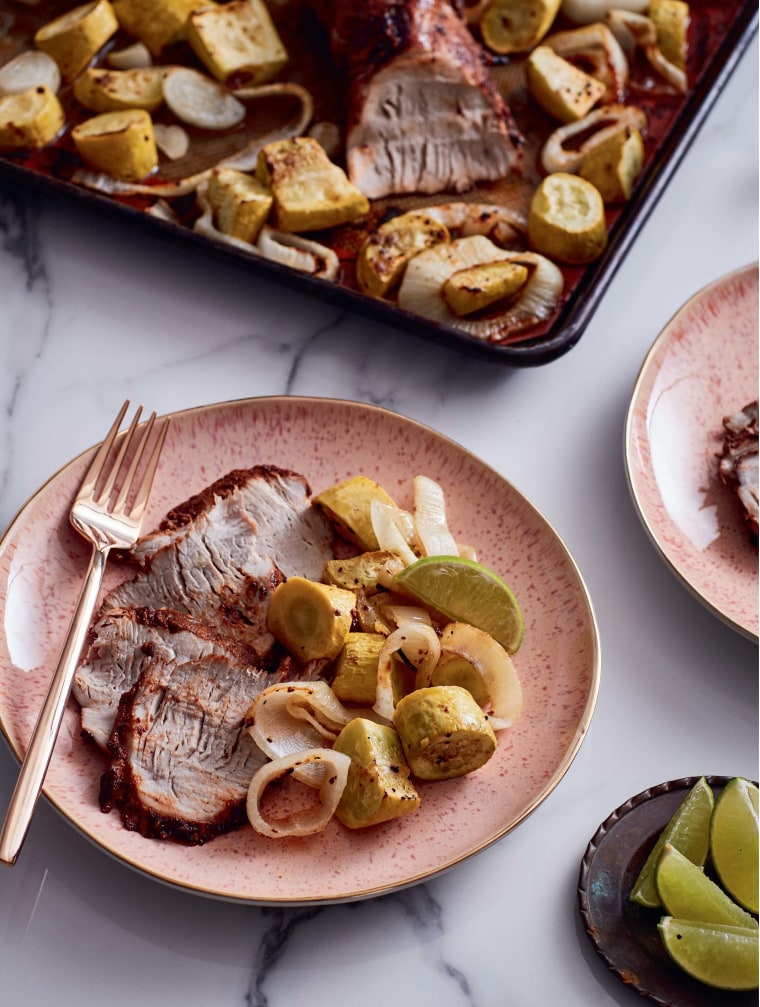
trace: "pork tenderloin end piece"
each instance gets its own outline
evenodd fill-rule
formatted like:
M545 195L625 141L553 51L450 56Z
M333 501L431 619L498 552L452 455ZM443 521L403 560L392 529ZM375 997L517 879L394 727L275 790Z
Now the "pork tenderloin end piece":
M348 103L346 157L349 179L370 199L405 193L463 192L479 182L499 179L520 167L523 140L506 104L491 81L485 65L483 51L453 7L445 0L374 0L358 5L339 0L333 6L332 48L345 64L348 78Z

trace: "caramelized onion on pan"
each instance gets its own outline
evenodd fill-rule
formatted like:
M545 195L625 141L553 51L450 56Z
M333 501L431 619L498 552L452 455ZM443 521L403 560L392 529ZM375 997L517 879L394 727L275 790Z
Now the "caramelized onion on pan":
M527 221L524 214L501 205L458 201L424 208L424 213L450 230L458 231L461 236L485 235L498 244L505 246L527 232Z
M573 173L578 170L585 155L596 146L618 131L627 127L634 127L640 131L645 129L647 120L645 112L636 106L617 104L596 108L579 120L560 126L551 133L545 143L541 153L541 163L546 173L567 172ZM578 147L565 147L566 143L576 137L586 133L590 134Z
M484 236L474 235L436 246L417 255L409 262L399 292L398 301L400 308L444 324L457 327L477 338L491 341L522 331L549 317L556 307L564 286L563 276L559 268L544 256L531 252L514 252L500 248ZM451 312L443 298L443 288L447 279L463 269L507 259L529 267L528 279L513 300L505 304L503 311L491 311L484 317L458 317Z

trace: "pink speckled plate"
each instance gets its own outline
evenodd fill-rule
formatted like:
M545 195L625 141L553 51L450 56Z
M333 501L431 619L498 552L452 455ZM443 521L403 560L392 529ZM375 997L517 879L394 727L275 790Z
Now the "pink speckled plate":
M713 282L690 299L666 325L647 355L635 386L626 424L626 464L630 489L644 526L667 564L690 590L715 614L750 639L758 639L758 552L745 527L734 494L719 481L717 456L723 448L723 417L736 412L758 396L758 267L755 263Z
M388 411L351 402L290 397L243 400L174 413L145 526L152 527L169 508L233 468L268 462L303 472L316 492L341 479L363 472L379 480L404 506L410 506L411 475L422 472L439 481L446 491L451 529L514 586L527 621L524 642L515 659L525 692L524 713L513 730L502 735L497 753L481 771L456 781L422 785L423 806L415 815L354 833L334 821L322 835L272 842L244 828L196 848L149 840L123 828L117 815L100 813L97 786L103 766L100 756L80 740L76 706L71 702L45 784L45 794L70 821L104 850L146 874L193 892L259 904L331 903L370 897L411 885L448 869L506 835L550 794L570 765L589 726L599 682L599 643L594 614L584 583L570 555L548 523L514 487L463 448L423 426ZM92 452L85 452L56 474L24 507L0 543L0 610L4 632L0 641L0 726L18 758L25 750L85 569L86 548L67 523L68 508ZM106 590L115 584L117 575L111 570Z

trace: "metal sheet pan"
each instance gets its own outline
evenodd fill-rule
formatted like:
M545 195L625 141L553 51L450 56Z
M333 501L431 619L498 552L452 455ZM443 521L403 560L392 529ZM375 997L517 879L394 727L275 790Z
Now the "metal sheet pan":
M401 310L394 302L368 296L357 289L347 275L332 283L262 259L193 231L191 227L169 222L144 212L144 205L99 193L72 181L72 153L65 134L40 156L0 152L0 177L14 183L36 187L126 219L154 234L182 242L219 257L244 264L273 280L403 329L425 339L509 367L539 366L560 357L578 342L637 235L665 189L716 100L757 31L757 6L751 2L721 4L716 0L692 0L692 32L695 43L689 57L689 93L681 97L672 94L654 102L646 95L643 104L657 113L650 117L645 165L630 201L621 209L608 212L609 240L603 255L587 267L565 268L565 293L557 312L547 323L508 342L491 343L472 337L456 327L447 327ZM0 62L8 58L10 53L31 45L30 18L38 15L40 25L50 13L45 4L29 9L14 39L14 19L0 48ZM443 194L432 201L441 202L460 197ZM504 72L504 65L494 68L495 75ZM403 198L404 209L409 209L409 197Z

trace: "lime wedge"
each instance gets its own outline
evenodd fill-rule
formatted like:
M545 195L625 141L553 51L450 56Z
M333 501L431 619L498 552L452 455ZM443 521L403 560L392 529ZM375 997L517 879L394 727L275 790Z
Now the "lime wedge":
M477 562L456 556L430 556L411 564L394 577L394 585L454 621L467 623L489 634L511 654L520 647L524 629L523 614L512 591L496 573Z
M660 922L658 928L664 947L675 963L694 978L712 987L730 990L750 990L758 988L758 929L715 924L706 924L664 916Z
M713 864L723 886L734 899L751 912L758 914L758 788L747 779L735 778L727 784L716 803L710 830L710 848Z
M757 928L758 924L753 917L739 906L697 866L670 844L666 844L656 866L655 875L656 888L662 904L668 914L680 920L691 920L708 925L716 924L737 926L750 929Z
M655 882L655 871L657 863L666 844L672 845L697 866L702 867L706 860L709 847L710 822L714 805L713 793L703 776L692 788L678 807L652 849L635 882L630 896L631 900L643 906L654 908L661 905Z

